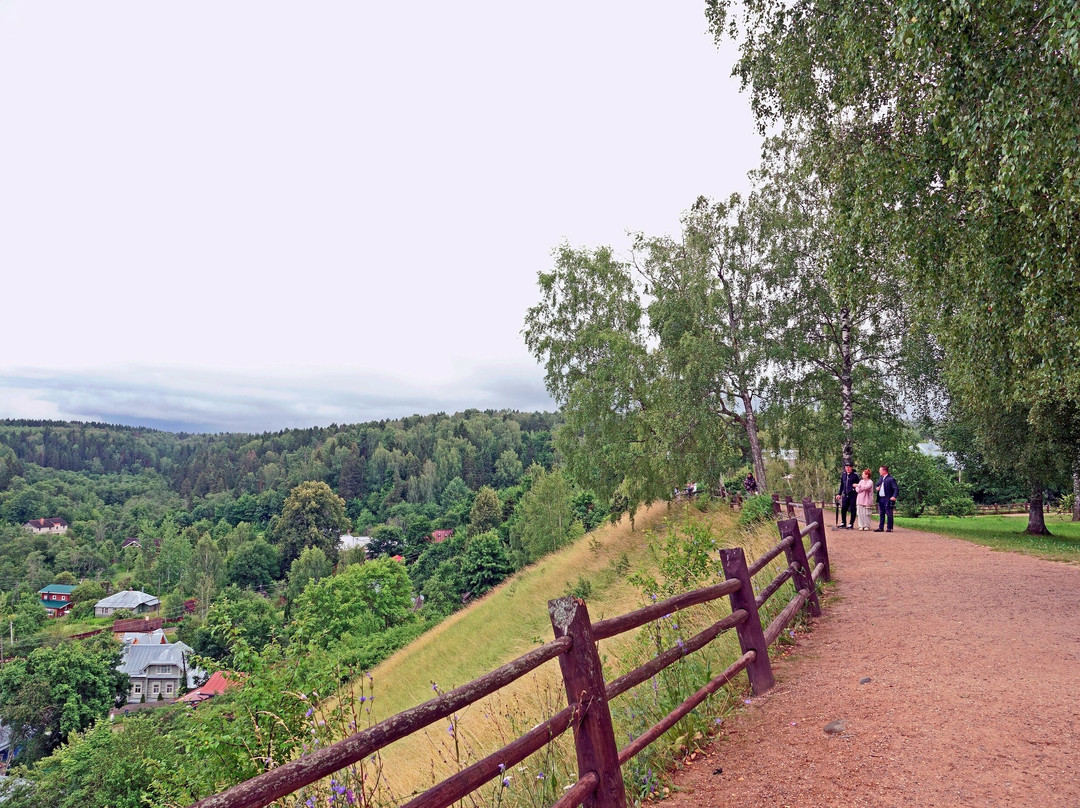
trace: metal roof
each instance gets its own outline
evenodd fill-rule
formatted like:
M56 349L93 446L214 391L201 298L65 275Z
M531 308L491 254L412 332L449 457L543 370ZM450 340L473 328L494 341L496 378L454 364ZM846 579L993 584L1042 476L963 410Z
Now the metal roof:
M153 606L161 603L159 599L144 592L133 590L126 590L107 597L97 602L94 608L121 608L133 609L143 605Z

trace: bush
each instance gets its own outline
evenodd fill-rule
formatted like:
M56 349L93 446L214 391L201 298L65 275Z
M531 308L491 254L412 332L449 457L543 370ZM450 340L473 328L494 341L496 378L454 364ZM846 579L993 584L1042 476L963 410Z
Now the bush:
M919 501L909 500L901 500L899 507L899 515L908 518L918 518L924 511L925 507L923 503Z
M975 503L971 497L967 496L954 496L942 500L937 507L938 514L942 516L950 516L963 517L975 515L976 511Z
M759 494L745 499L738 520L739 525L747 526L760 521L770 521L773 517L773 501L770 495Z
M1071 513L1073 509L1075 499L1073 492L1062 496L1058 503L1058 510L1060 513L1067 514Z

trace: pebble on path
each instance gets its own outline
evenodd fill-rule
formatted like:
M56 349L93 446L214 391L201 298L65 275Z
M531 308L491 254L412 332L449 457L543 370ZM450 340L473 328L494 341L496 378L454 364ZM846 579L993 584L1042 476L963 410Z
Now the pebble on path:
M827 724L823 729L826 734L834 735L842 733L846 731L847 727L846 721L842 720L836 720Z

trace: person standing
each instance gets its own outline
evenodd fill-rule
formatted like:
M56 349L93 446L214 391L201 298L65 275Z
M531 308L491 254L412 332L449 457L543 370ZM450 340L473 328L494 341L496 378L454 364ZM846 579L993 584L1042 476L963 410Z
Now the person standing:
M835 498L841 508L841 515L839 528L846 529L854 529L856 517L856 492L855 488L859 481L859 475L854 472L852 463L846 463L840 479L839 491ZM850 512L850 524L847 520Z
M898 493L898 486L895 480L891 475L887 466L880 466L879 471L880 476L877 486L879 517L879 526L874 532L891 532L893 528L893 514Z
M857 507L859 527L860 531L870 531L870 514L869 509L873 501L873 494L875 487L870 469L863 469L862 478L855 486L857 497L856 503Z
M751 470L747 475L743 483L746 492L748 496L756 495L758 491L758 484Z

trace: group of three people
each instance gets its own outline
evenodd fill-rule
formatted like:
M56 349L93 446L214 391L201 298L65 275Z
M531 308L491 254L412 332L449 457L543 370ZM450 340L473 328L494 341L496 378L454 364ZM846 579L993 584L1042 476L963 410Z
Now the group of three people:
M896 481L891 475L887 466L880 466L879 471L879 479L877 483L873 481L870 469L864 469L860 475L855 472L852 464L847 463L841 476L839 489L836 499L841 508L840 529L854 529L857 515L860 530L870 530L870 509L876 492L879 517L879 525L875 532L891 532L893 528L893 514L899 491ZM850 512L850 524L847 520Z

